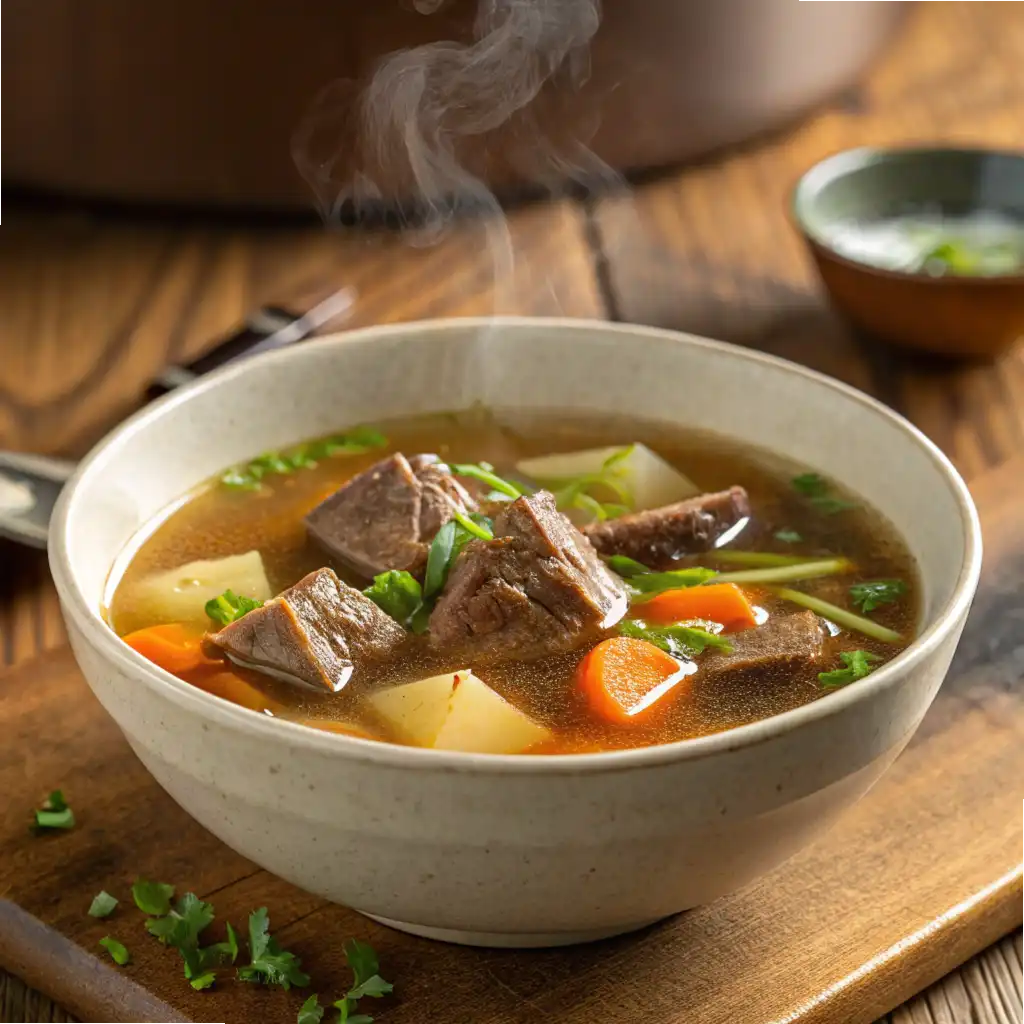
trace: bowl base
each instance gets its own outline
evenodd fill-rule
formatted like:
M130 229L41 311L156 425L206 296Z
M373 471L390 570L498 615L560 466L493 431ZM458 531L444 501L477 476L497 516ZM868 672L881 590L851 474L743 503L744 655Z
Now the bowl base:
M454 944L479 947L520 949L565 946L585 943L613 937L642 929L663 919L657 918L641 921L625 926L579 931L541 932L484 932L439 928L399 921L364 912L366 917L397 930L420 937Z

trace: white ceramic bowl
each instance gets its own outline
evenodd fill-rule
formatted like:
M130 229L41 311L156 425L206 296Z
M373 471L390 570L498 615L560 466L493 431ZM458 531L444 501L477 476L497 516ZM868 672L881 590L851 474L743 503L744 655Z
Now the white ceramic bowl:
M628 931L741 887L793 855L865 793L908 742L944 678L976 587L982 555L978 520L966 487L943 455L913 427L867 396L798 366L725 344L634 326L564 320L447 321L364 329L231 366L147 408L115 431L86 459L65 491L51 527L50 558L75 654L89 684L153 776L182 807L230 846L267 869L315 893L413 933L470 944L519 946L570 943ZM645 749L571 756L523 757L443 753L366 741L274 721L201 692L149 663L118 640L100 617L101 594L115 558L143 523L191 487L231 462L349 425L402 414L465 408L476 400L499 406L631 413L709 429L783 453L844 482L886 514L908 541L920 567L924 596L920 640L870 677L813 704L726 733Z

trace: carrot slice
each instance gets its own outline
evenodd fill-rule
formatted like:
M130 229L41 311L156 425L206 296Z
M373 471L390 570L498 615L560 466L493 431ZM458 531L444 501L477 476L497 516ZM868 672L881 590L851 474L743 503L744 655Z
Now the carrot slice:
M122 638L126 643L149 660L172 674L179 675L199 668L219 664L203 655L201 645L202 636L177 623L148 627L129 634Z
M271 711L275 714L283 709L283 705L265 694L257 687L231 671L224 670L219 672L198 674L187 681L211 694L257 712Z
M666 591L635 607L636 612L646 621L661 624L697 619L721 623L728 629L738 630L755 627L757 623L752 606L743 592L737 585L730 583L705 585Z
M578 685L594 711L610 722L624 724L638 722L638 717L675 689L677 685L688 673L688 668L656 646L638 638L614 637L603 641L590 651L580 664L578 671Z

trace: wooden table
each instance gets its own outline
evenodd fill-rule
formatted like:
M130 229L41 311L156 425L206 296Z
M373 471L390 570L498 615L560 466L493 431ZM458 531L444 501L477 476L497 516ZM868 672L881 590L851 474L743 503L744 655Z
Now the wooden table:
M718 159L646 182L629 194L579 201L566 199L516 210L510 219L517 260L514 278L496 292L479 225L462 224L432 249L412 249L398 236L328 231L305 224L246 223L7 202L8 223L0 239L0 446L76 456L137 403L143 385L160 366L196 355L261 302L306 305L342 284L353 285L359 295L351 325L439 316L515 312L618 319L669 327L733 341L799 360L880 396L939 442L969 481L1024 449L1024 350L1018 348L991 365L951 366L900 355L853 334L824 307L809 263L785 214L787 192L802 169L828 153L851 145L933 140L1011 147L1020 144L1024 122L1024 17L1007 4L922 3L915 6L906 31L864 84L805 124ZM1021 1020L1021 938L1018 932L891 1015L893 1023L1006 1024ZM62 643L65 633L42 554L0 545L0 665L14 665ZM72 1020L11 977L0 977L0 1020Z

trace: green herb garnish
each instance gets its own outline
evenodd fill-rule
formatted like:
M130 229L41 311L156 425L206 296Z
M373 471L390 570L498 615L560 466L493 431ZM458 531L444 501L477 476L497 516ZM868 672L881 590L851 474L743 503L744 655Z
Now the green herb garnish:
M232 590L228 589L222 594L208 601L205 606L205 610L208 617L222 625L228 625L250 612L263 606L263 601L235 594Z
M474 512L468 516L455 512L455 517L441 526L429 549L423 588L424 604L431 603L442 590L452 566L465 545L474 539L493 540L493 523L488 517Z
M34 826L37 831L54 830L71 830L75 825L75 817L61 790L56 790L51 792L41 807L34 812Z
M394 986L379 975L379 965L377 955L372 946L354 939L345 941L344 948L345 956L354 976L354 983L346 995L333 1004L340 1012L339 1023L344 1024L373 1024L373 1018L364 1014L354 1014L359 1000L365 997L380 998L392 992Z
M605 559L607 565L617 574L624 579L629 579L635 576L645 574L652 574L652 570L642 563L627 556L613 555Z
M173 885L150 881L139 877L133 884L132 889L133 899L137 907L145 913L158 916L167 915L171 909L171 901L174 895L175 889Z
M109 936L100 939L98 944L107 951L114 962L119 965L123 966L129 963L131 958L128 950L121 942Z
M858 507L857 503L836 497L831 493L832 485L817 473L809 472L794 477L791 482L792 486L800 493L807 497L814 506L829 515Z
M190 983L193 989L198 990L204 990L209 988L214 984L216 977L215 972L208 971L190 979Z
M100 891L93 899L88 911L89 916L97 918L105 918L109 916L117 906L119 902L117 899L105 891Z
M732 644L726 639L713 632L704 625L677 624L665 626L657 626L649 625L639 620L627 620L620 623L619 628L620 635L646 640L670 654L679 657L686 657L702 653L708 647L728 653L732 651Z
M633 595L648 598L666 590L686 588L703 584L719 575L715 570L699 567L632 575L627 580L627 584Z
M585 474L567 480L549 481L557 506L560 510L579 509L590 514L597 521L618 517L631 511L634 504L632 491L625 479L622 465L635 450L635 443L615 451L604 462L597 473ZM615 501L604 501L600 498L609 493L615 497Z
M818 680L825 689L837 689L864 677L873 671L873 667L870 663L878 662L882 660L879 656L867 651L858 649L851 652L844 651L840 652L839 656L845 667L840 669L818 673Z
M318 995L313 994L305 1001L299 1011L297 1019L297 1024L320 1024L324 1014L324 1008L320 1005Z
M898 644L902 642L902 637L898 632L818 597L786 587L768 587L772 592L786 600L806 608L838 625L888 644Z
M264 477L275 474L289 474L299 469L312 468L325 458L340 454L360 454L387 446L389 440L378 431L369 427L357 427L342 434L298 446L281 452L273 451L264 453L246 463L233 467L225 472L220 479L222 484L232 489L258 490Z
M405 570L389 570L374 577L373 584L364 590L364 594L388 615L407 628L412 628L412 619L423 605L423 590L418 580Z
M281 948L277 942L269 933L269 918L267 908L263 907L252 913L249 918L249 946L251 963L238 969L238 977L244 981L278 985L287 990L294 986L300 988L309 985L309 977L301 971L301 960L294 954Z
M870 612L883 605L893 603L906 593L907 586L904 581L895 579L856 583L850 587L851 601L864 613Z
M800 543L803 539L802 535L797 531L790 529L783 529L778 531L774 535L775 539L784 543Z
M494 473L492 467L486 463L477 464L451 464L450 468L453 474L477 480L486 484L499 494L507 498L516 499L527 493L527 489L523 485L515 484L502 478Z

